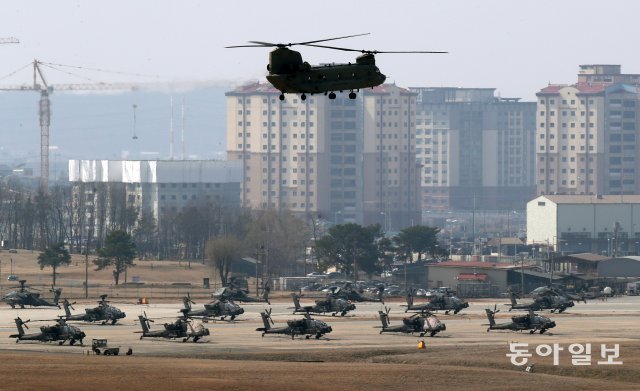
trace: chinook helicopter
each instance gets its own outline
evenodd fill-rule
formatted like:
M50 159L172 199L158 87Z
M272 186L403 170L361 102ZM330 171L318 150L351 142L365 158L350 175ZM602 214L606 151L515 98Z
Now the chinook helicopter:
M445 311L445 315L448 315L451 310L455 314L456 314L465 308L469 308L469 303L448 292L436 292L428 302L420 304L413 304L414 290L413 288L408 291L406 298L407 308L404 312L413 311L417 312L432 311L437 311L441 310Z
M29 292L26 288L26 280L19 280L20 286L19 290L10 292L0 299L8 304L14 309L17 305L21 308L25 308L25 306L38 307L56 307L60 308L59 300L62 290L60 287L55 289L52 287L49 291L54 293L53 301L48 301L40 297L40 293Z
M262 338L266 334L281 334L290 335L292 340L297 335L304 335L305 339L309 339L313 334L317 340L323 335L332 332L332 327L322 321L311 318L310 314L306 313L304 319L288 320L286 327L272 327L273 323L271 316L271 308L260 313L263 321L264 327L255 329L262 332Z
M199 323L194 326L192 321L188 318L187 314L188 310L184 309L180 311L184 314L173 323L164 323L164 329L160 330L151 330L149 325L155 321L148 318L146 314L138 316L143 331L135 333L142 333L139 339L149 338L182 339L182 342L186 342L192 339L195 343L203 337L210 335L210 331L200 323Z
M485 309L487 317L489 321L487 332L491 330L501 330L522 331L529 330L530 335L538 331L541 335L547 330L556 326L555 322L544 316L535 314L533 310L529 310L528 314L525 315L513 316L510 322L500 323L496 323L494 317L495 313L501 311L494 308L493 312L490 308Z
M315 305L307 306L300 306L300 296L296 294L292 294L292 297L295 308L294 309L294 313L313 313L322 314L331 313L333 317L339 312L341 316L345 316L348 312L356 309L355 305L345 299L332 297L330 294L326 299L315 301Z
M125 313L119 309L108 304L109 303L106 299L108 295L104 294L99 297L102 299L98 302L98 306L93 308L86 308L84 314L71 314L70 308L75 310L72 305L76 303L71 303L65 298L63 302L63 306L65 311L65 320L70 321L78 321L93 322L102 321L103 326L109 322L114 326L118 320L126 317Z
M228 315L232 321L239 315L244 314L244 309L230 300L215 300L210 303L204 305L204 309L198 310L193 310L190 304L197 304L191 300L189 295L183 297L183 301L184 309L187 309L186 316L193 318L197 317L202 318L204 322L207 318L213 318L220 317L221 320L225 320Z
M394 326L390 326L388 314L389 314L390 308L385 307L385 311L378 311L382 326L380 334L387 332L397 332L411 334L418 333L421 338L426 334L428 334L432 337L436 335L438 332L446 330L446 325L438 320L438 318L429 312L425 312L422 314L415 314L407 318L403 318L401 325Z
M371 88L383 84L387 77L381 73L375 62L375 54L384 54L413 53L439 54L448 53L439 51L390 51L362 50L322 45L318 45L318 43L355 37L370 34L366 33L295 43L274 43L258 41L249 41L250 45L242 45L228 46L225 48L265 47L276 47L270 52L269 59L267 80L277 89L281 91L280 100L285 100L285 93L300 93L303 102L306 98L306 94L316 94L323 93L331 99L336 99L335 91L349 91L349 99L356 99L356 91L365 88ZM363 53L355 59L355 63L318 65L313 66L303 60L300 53L288 48L297 45Z
M86 334L76 327L66 324L65 320L62 318L57 319L55 325L51 326L40 326L40 332L27 334L25 333L24 328L29 328L27 325L31 320L24 321L20 317L14 318L18 330L18 334L10 335L10 338L17 338L16 343L23 341L28 341L49 342L58 341L58 345L62 345L64 342L69 341L69 345L74 345L76 341L79 341L81 346L86 335Z

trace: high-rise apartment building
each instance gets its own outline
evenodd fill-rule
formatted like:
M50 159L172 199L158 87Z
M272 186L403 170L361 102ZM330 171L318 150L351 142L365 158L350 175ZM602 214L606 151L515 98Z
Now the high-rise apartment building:
M521 209L535 193L534 168L535 103L496 97L494 88L447 88L417 87L410 89L417 94L416 120L416 156L421 165L420 182L422 194L422 210L483 209Z
M551 84L537 93L537 131L536 140L537 162L537 194L637 194L640 190L638 174L640 160L637 156L640 138L638 120L640 113L638 86L640 75L622 74L620 65L581 65L577 83L570 85Z
M410 175L416 175L415 158L411 158L414 110L410 110L412 92L388 84L363 92L354 101L342 93L333 101L322 95L309 96L305 101L290 93L282 102L278 98L281 92L266 84L251 84L227 93L227 150L228 160L242 160L244 178L241 190L242 205L256 209L288 209L306 219L318 214L324 219L338 222L379 223L390 230L420 222L408 216L417 214L416 206L409 206L416 201L415 182L408 179Z

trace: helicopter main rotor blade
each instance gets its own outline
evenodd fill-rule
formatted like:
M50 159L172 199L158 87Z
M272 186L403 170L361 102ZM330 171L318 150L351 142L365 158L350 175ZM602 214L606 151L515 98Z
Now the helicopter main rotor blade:
M358 34L345 36L330 38L311 41L289 44L290 45L307 45L316 43L321 42L325 42L335 40L343 39L360 36L368 35L371 33L361 33L363 34Z
M354 52L359 52L364 54L368 53L373 54L409 54L413 53L424 54L445 54L449 52L443 51L386 51L368 50L364 50L338 47L323 45L309 44L305 44L305 46L317 47L322 48L345 51Z
M275 43L259 41L248 41L251 45L238 45L224 47L227 48L253 47L281 47L279 48L290 47L296 45L308 45L316 43L329 41L343 39L365 35L369 35L371 33L362 33L364 34L359 34L337 37L330 38L310 41L293 43Z

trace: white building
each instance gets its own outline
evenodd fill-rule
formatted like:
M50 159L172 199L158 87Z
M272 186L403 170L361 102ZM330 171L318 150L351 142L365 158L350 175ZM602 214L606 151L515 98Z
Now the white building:
M568 253L585 252L600 253L612 256L631 253L636 253L640 243L640 195L542 195L527 203L527 244L533 245L537 244L550 246L559 252Z
M150 211L159 224L164 212L178 212L187 205L219 203L240 206L240 183L242 179L242 167L240 161L178 160L69 160L69 181L73 183L76 194L82 193L80 199L89 199L88 195L95 193L94 189L101 184L109 185L111 190L118 189L125 196L127 208L133 206L140 212ZM100 202L100 197L95 196L91 202Z

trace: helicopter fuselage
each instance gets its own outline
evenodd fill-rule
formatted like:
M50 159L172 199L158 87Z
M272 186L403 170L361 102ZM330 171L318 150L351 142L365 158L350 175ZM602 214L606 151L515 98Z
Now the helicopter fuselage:
M386 79L375 64L375 58L373 54L367 53L358 57L355 63L339 64L331 64L312 66L306 62L302 62L302 58L298 52L284 48L279 48L271 52L268 68L269 74L266 78L274 87L284 93L322 93L338 91L351 91L381 85Z

